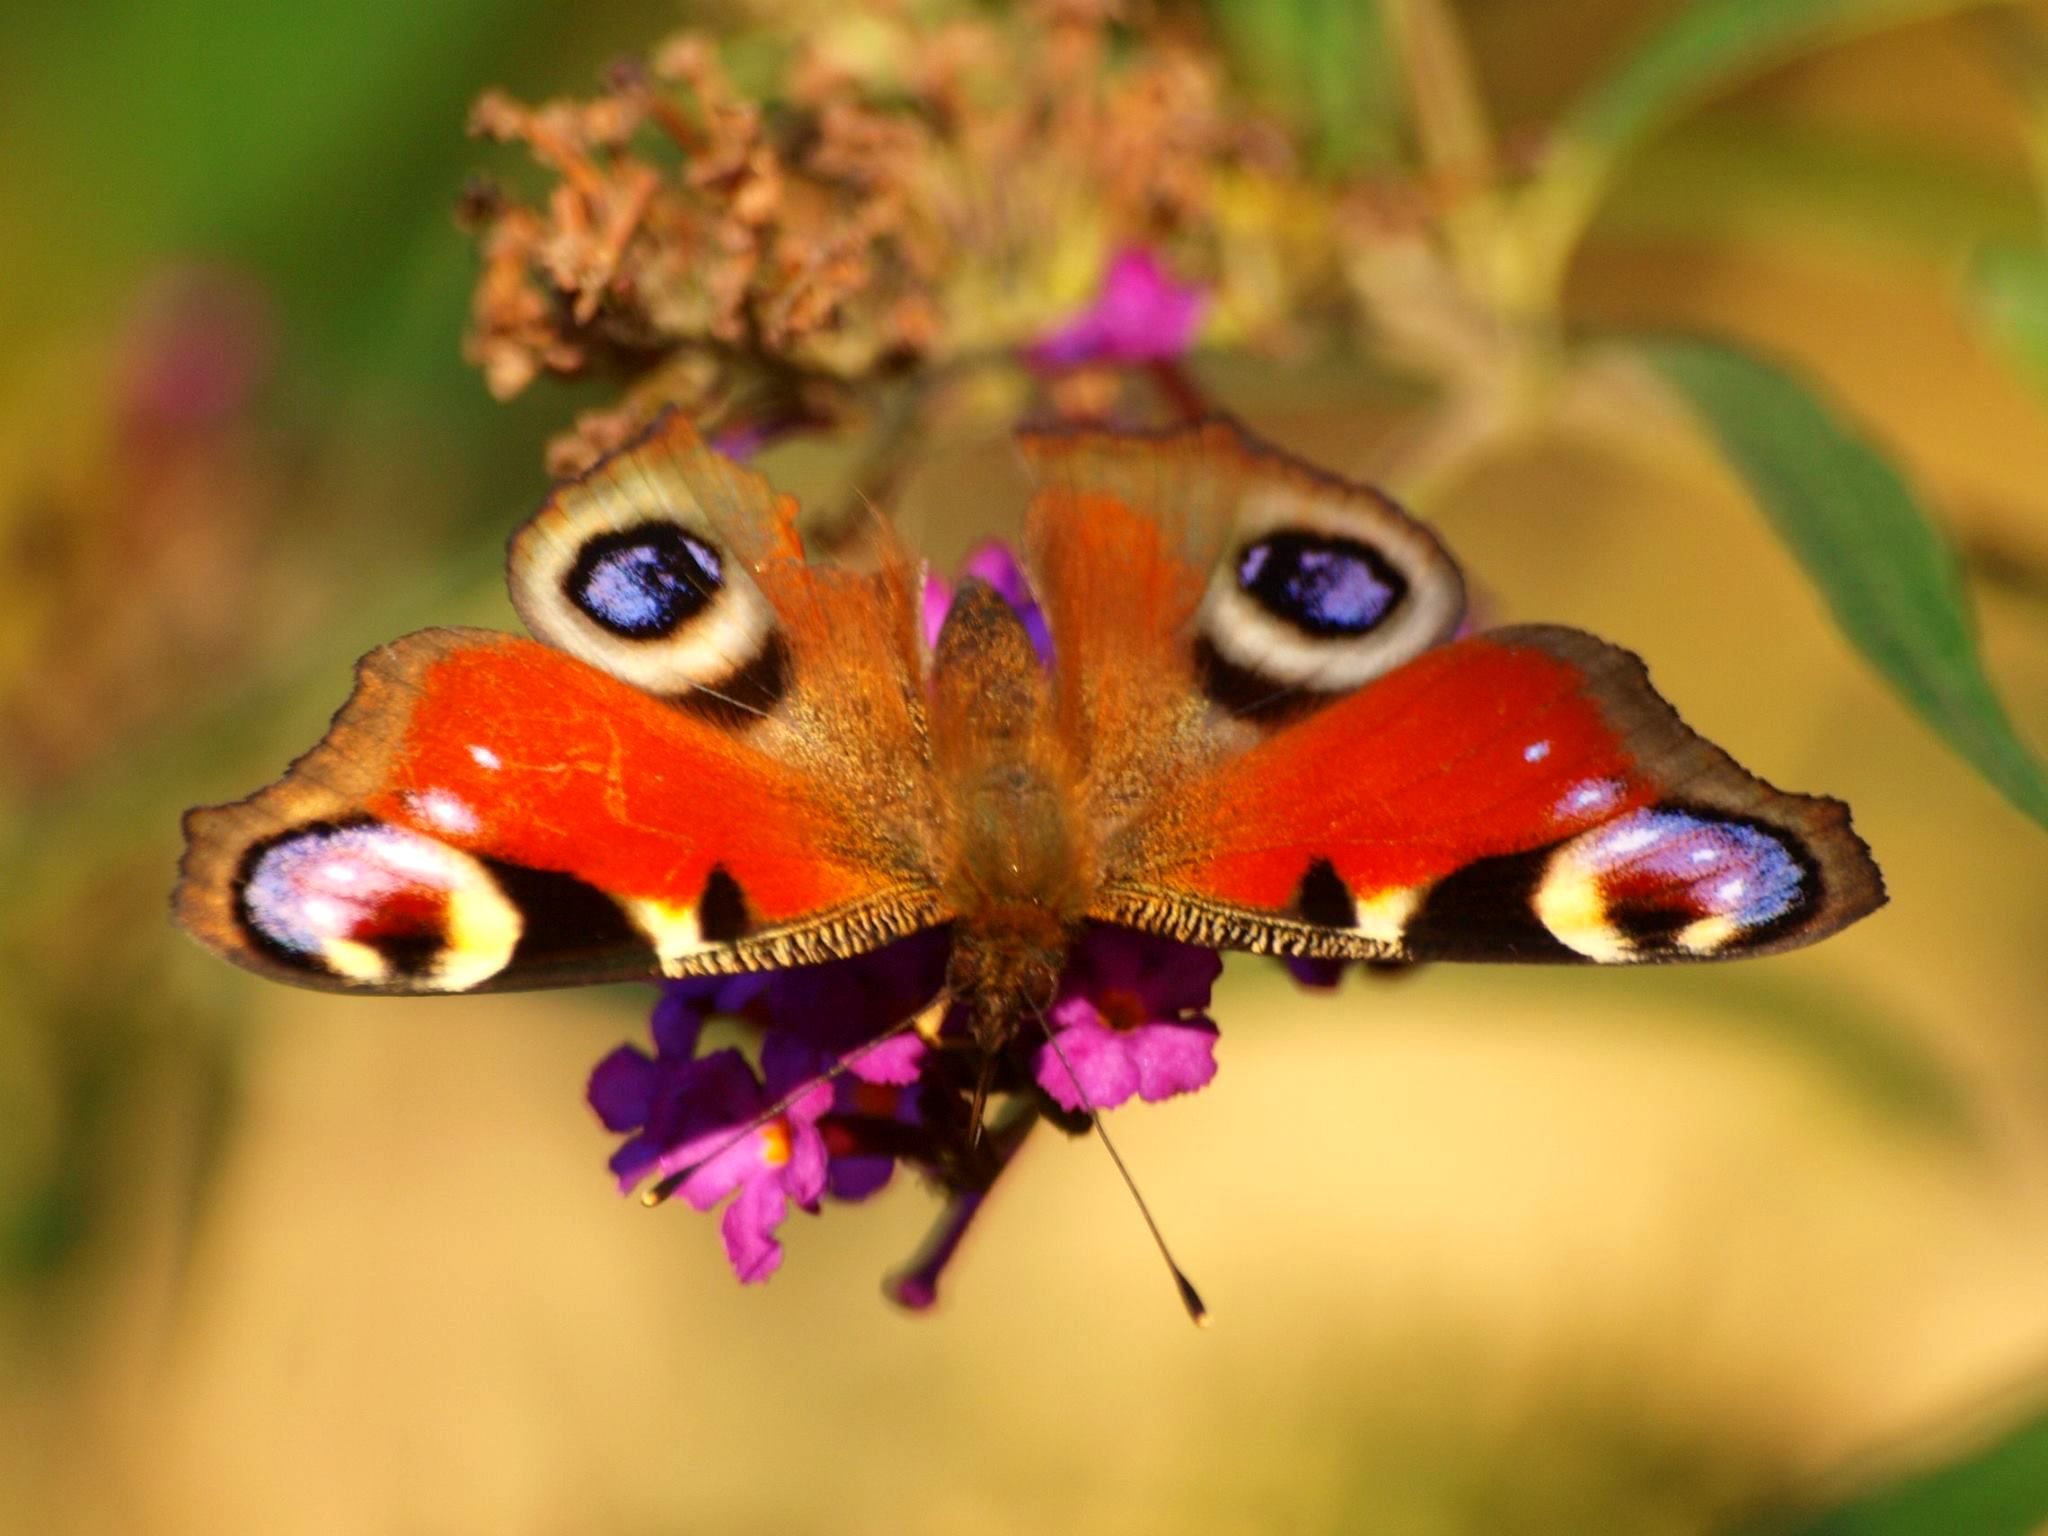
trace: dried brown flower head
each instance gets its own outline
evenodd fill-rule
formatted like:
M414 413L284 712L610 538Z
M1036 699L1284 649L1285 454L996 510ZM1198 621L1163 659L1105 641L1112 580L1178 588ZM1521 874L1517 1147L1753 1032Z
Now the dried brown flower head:
M781 396L952 360L1015 353L1086 301L1112 250L1138 244L1168 252L1176 269L1216 294L1214 314L1241 335L1288 313L1287 283L1334 274L1325 237L1303 240L1272 212L1300 206L1285 137L1229 95L1217 59L1192 36L1113 34L1112 6L1068 0L1011 13L916 26L887 7L850 8L779 43L749 36L746 75L769 84L742 90L732 49L704 33L686 33L609 72L606 92L588 100L527 107L495 92L477 102L471 125L481 136L523 145L552 179L535 202L502 192L470 197L464 210L484 260L467 348L495 395L512 396L543 374L576 375L601 365L637 382L627 413L674 398L694 408L764 389ZM554 456L564 466L619 434L619 423L593 422Z

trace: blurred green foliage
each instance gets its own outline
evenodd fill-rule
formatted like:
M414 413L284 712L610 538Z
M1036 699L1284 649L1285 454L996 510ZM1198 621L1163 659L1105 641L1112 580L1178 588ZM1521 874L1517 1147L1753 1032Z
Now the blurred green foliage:
M2032 1536L2048 1516L2048 1412L2038 1412L1974 1442L1952 1458L1920 1463L1904 1474L1882 1471L1864 1474L1874 1485L1821 1512L1776 1517L1745 1528L1741 1536Z
M2044 390L2048 390L2048 251L2029 246L1995 243L1983 247L1970 273L1970 291L1988 328L2009 353L2014 363Z
M1900 476L1868 441L1842 426L1795 376L1726 345L1693 338L1638 340L1634 346L1697 408L1848 636L1921 713L2018 806L2048 825L2048 779L2017 737L1981 666L1965 582L1953 551Z
M1293 123L1318 165L1335 174L1397 165L1403 154L1403 87L1380 7L1343 0L1210 0L1207 7L1226 49L1255 97Z

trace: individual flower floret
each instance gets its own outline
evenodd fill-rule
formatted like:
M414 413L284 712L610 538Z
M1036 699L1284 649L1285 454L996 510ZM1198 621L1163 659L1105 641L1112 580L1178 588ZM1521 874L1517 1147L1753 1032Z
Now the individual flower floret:
M1049 1017L1052 1034L1036 1052L1035 1080L1058 1105L1070 1111L1114 1108L1135 1096L1152 1103L1204 1087L1215 1076L1216 1025L1202 1013L1222 964L1214 951L1106 925L1090 925L1072 951Z
M1185 353L1195 340L1206 306L1206 293L1198 286L1178 282L1150 249L1134 248L1118 251L1109 264L1096 298L1084 311L1040 340L1028 353L1032 361L1044 367L1067 367L1091 364L1131 365L1174 359Z

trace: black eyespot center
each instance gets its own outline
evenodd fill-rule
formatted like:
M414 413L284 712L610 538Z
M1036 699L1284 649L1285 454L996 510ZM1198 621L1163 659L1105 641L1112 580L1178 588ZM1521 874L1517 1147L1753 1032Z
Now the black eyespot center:
M1276 619L1310 636L1320 638L1358 638L1378 628L1401 603L1410 589L1407 579L1377 548L1348 536L1292 529L1269 534L1241 548L1234 565L1238 587Z
M569 601L600 627L621 638L644 641L668 638L707 608L723 585L722 562L716 548L671 522L653 521L593 536L581 548L563 586Z

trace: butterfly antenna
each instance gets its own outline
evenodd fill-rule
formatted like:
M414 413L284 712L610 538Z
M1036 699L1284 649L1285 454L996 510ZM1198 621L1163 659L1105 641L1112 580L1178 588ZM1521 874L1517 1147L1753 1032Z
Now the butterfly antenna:
M942 992L932 1003L837 1059L831 1066L813 1078L806 1079L761 1112L733 1130L730 1136L683 1168L669 1174L641 1194L641 1203L651 1208L664 1203L696 1173L779 1118L817 1086L835 1081L891 1040L911 1030L932 1041L952 999L949 993Z
M969 1105L969 1146L971 1151L979 1147L984 1131L985 1110L992 1084L997 1058L991 1053L983 1056L976 1077Z
M709 697L737 711L763 719L768 718L768 712L735 696L723 692L713 687L699 683L692 683L692 688L695 692Z
M1135 1203L1172 1278L1180 1300L1191 1321L1199 1327L1208 1325L1210 1315L1198 1290L1174 1258L1159 1225L1109 1133L1101 1114L1089 1099L1044 1011L1033 1001L1031 1007L1051 1048L1071 1081L1096 1134L1115 1166Z

